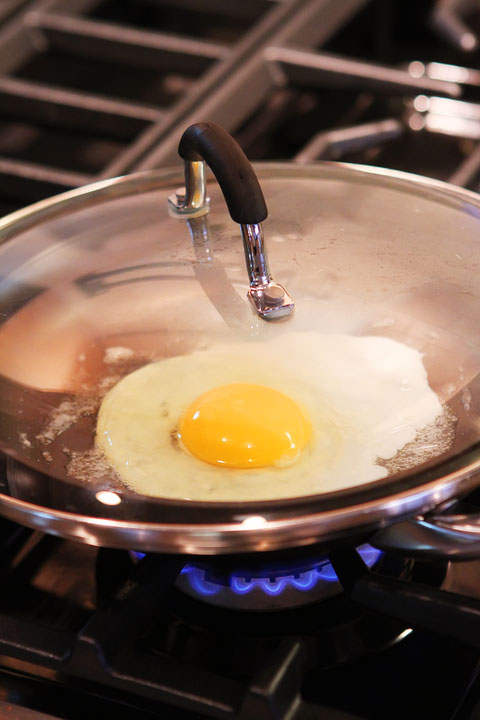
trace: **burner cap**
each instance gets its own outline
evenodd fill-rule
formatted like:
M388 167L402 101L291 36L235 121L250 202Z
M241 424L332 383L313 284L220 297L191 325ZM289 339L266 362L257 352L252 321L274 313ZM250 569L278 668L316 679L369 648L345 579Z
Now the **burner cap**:
M261 564L250 568L225 572L216 567L214 562L189 563L185 565L175 584L178 589L190 596L210 604L232 609L251 610L278 610L297 607L342 593L342 588L332 565L326 556L320 556L315 559L310 558L297 561L293 564L286 561L284 568L277 566L273 569ZM382 552L365 543L357 549L362 558L368 567L373 567L380 559ZM144 557L139 553L133 553L137 557Z

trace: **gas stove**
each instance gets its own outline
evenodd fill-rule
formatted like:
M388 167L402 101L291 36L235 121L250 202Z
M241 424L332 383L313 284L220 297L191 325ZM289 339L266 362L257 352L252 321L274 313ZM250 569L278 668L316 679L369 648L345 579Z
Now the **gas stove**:
M215 559L138 554L74 544L2 521L0 525L2 557L2 593L0 604L0 717L39 720L85 717L86 712L114 711L118 717L229 718L269 720L276 718L421 718L433 712L436 718L474 718L478 699L479 600L470 596L478 594L479 562L465 564L457 578L458 566L437 562L424 563L384 555L365 545L356 553L348 547L321 558L315 548L286 554ZM228 596L217 597L226 590L243 599L241 610ZM308 601L288 594L293 587ZM400 680L406 691L397 691ZM269 605L273 598L285 600Z
M292 159L299 163L330 159L372 164L428 175L477 189L480 158L480 81L478 39L480 18L473 2L463 17L465 3L422 3L421 9L414 3L351 0L336 4L333 0L254 0L230 3L227 14L223 2L115 0L41 0L6 4L0 32L0 95L3 103L0 118L0 210L4 213L54 193L125 172L178 164L177 145L182 129L201 118L219 122L235 135L251 159Z
M234 135L252 160L288 159L298 163L332 160L376 165L422 174L480 191L480 9L475 2L407 2L399 0L234 0L179 0L7 0L0 9L0 215L53 194L119 174L178 164L177 141L187 125L205 119L220 123ZM222 718L367 720L434 717L438 720L472 720L480 716L480 561L445 563L384 555L367 544L326 554L324 549L221 559L146 555L75 544L0 520L0 718L36 720L76 719L111 712L118 718ZM478 512L478 492L466 499ZM6 474L0 457L0 481Z

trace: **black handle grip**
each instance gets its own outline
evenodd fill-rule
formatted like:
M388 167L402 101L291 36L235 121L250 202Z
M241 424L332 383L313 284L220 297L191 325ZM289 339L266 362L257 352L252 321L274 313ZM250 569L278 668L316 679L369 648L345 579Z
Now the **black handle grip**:
M193 162L203 160L207 163L213 172L221 188L232 219L241 224L254 224L262 222L267 216L268 212L263 194L253 168L245 154L238 144L227 131L218 125L210 122L205 122L192 125L184 132L180 141L178 151L181 157L185 160Z

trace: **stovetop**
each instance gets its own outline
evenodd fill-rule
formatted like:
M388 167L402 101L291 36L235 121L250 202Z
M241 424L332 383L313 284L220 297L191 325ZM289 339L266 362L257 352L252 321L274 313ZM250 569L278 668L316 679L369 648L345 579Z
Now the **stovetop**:
M0 216L60 191L119 174L178 164L177 145L182 129L199 120L216 120L233 133L251 159L289 159L297 163L333 160L371 164L425 175L480 190L480 9L474 1L341 0L135 0L5 0L0 9ZM445 564L384 557L368 571L350 547L320 562L325 574L333 567L341 579L336 594L298 607L267 612L218 607L182 592L175 582L182 569L196 559L148 556L140 560L127 553L74 544L0 520L0 718L35 720L95 717L112 711L119 718L326 718L337 720L434 717L438 720L473 720L480 717L480 560ZM203 587L211 590L214 576L200 559ZM310 577L310 568L292 576L298 587ZM280 586L278 577L262 579L264 591ZM257 584L252 578L242 578L241 588Z
M479 51L480 14L474 3L413 2L370 0L253 0L224 3L219 0L122 0L9 0L0 11L0 213L5 213L47 196L100 179L136 170L179 164L176 149L181 130L201 118L219 122L232 132L252 159L292 159L298 163L327 159L366 163L410 171L458 183L474 189L478 188L480 95Z
M31 720L85 717L87 713L114 712L117 717L228 718L269 720L275 718L329 718L348 720L378 718L475 718L480 697L478 666L480 601L470 598L479 594L480 563L457 565L415 562L386 556L359 581L351 549L333 551L330 556L346 591L309 605L278 611L239 611L219 607L192 598L174 585L186 558L149 555L139 559L129 552L74 544L1 521L2 593L0 599L0 717L24 718L24 709L36 711ZM206 581L211 589L214 580L211 574ZM204 564L200 558L187 560Z

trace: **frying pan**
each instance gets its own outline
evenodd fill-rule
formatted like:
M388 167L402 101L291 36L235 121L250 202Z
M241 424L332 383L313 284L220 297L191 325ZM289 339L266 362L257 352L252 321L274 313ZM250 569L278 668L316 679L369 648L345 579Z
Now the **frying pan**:
M264 551L322 543L350 542L365 536L374 545L412 555L471 557L480 555L479 517L445 514L445 508L480 484L480 368L479 195L432 180L382 169L330 163L298 167L290 163L261 163L252 167L230 135L210 122L189 127L178 148L185 163L184 177L177 168L115 178L41 202L5 218L0 224L0 443L6 469L0 481L0 510L6 517L41 530L92 544L148 551L212 554ZM102 397L123 376L153 360L180 355L233 338L261 342L286 330L388 336L420 350L431 386L455 418L455 435L450 445L381 480L331 492L255 502L200 502L155 498L134 493L122 483L94 447L96 416Z

